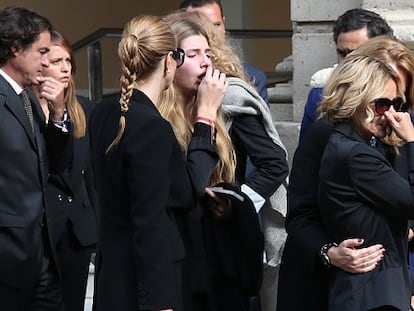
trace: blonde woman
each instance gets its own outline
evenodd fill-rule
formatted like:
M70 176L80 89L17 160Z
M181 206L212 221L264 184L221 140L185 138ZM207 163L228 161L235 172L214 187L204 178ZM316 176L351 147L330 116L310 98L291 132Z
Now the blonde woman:
M321 116L333 125L332 133L325 148L321 161L319 173L319 201L322 223L334 242L338 243L349 237L359 237L363 238L360 248L381 243L385 249L382 260L374 264L373 268L364 273L352 274L340 269L332 269L329 294L329 310L409 310L411 292L407 259L407 221L414 216L414 184L413 175L414 129L406 104L406 87L413 82L393 59L386 61L372 54L365 54L357 50L351 54L336 68L326 86L324 98L320 107ZM401 176L388 157L377 143L387 137L392 138L383 140L397 148L403 142L407 152L401 163L406 169L408 180ZM366 267L372 266L367 262Z
M176 226L175 213L185 213L194 207L197 198L201 196L217 161L214 121L227 85L224 75L209 69L199 91L209 93L210 97L196 107L199 118L195 124L186 155L186 159L170 125L160 114L157 108L161 94L170 86L177 68L185 63L183 50L178 49L174 35L167 23L159 18L151 16L138 16L131 19L125 26L118 50L122 66L121 85L121 94L119 102L106 102L98 105L91 119L91 136L94 165L100 202L98 240L96 266L96 280L94 308L98 310L181 310L180 278L180 262L184 257L184 249Z
M224 99L222 110L215 122L217 129L217 142L220 159L210 184L228 187L240 192L246 197L245 204L250 206L241 209L237 208L237 202L222 200L207 190L207 199L201 203L198 214L186 219L184 233L191 231L197 233L201 242L197 243L193 233L187 244L187 253L193 254L192 258L187 260L188 276L195 274L203 275L202 281L195 283L189 278L185 293L190 292L188 310L204 310L200 305L208 306L208 310L249 310L249 297L257 294L261 279L263 238L258 223L258 217L255 208L259 209L285 179L288 172L285 149L282 144L278 145L272 138L278 139L266 104L246 80L242 67L233 51L222 41L215 41L215 32L206 28L211 22L202 20L203 16L197 13L180 12L168 15L166 19L176 34L179 46L186 52L187 63L177 70L173 85L175 94L169 94L177 99L174 109L161 109L162 113L171 121L178 137L181 137L182 149L186 148L186 137L191 133L192 125L196 117L193 109L202 98L199 93L199 86L205 75L207 68L214 67L227 74L229 86ZM247 155L256 167L256 171L249 177L245 177ZM256 237L254 246L242 239L236 242L235 236L245 236ZM235 93L245 87L249 88L247 92ZM249 99L252 105L243 106ZM204 270L203 265L209 267Z

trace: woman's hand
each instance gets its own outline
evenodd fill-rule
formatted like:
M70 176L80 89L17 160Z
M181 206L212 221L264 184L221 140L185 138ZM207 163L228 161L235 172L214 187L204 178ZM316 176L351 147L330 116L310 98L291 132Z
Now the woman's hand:
M38 86L40 97L46 99L48 103L48 107L50 112L49 118L56 121L60 121L63 120L63 117L66 106L64 102L64 84L57 80L51 77L46 77L40 76L36 78L39 82Z
M377 244L369 247L357 249L355 249L363 244L363 239L348 239L343 241L336 247L331 247L328 251L328 256L332 265L350 273L365 273L374 269L383 258L385 250L381 244Z
M209 208L213 215L215 219L227 219L231 217L232 213L232 207L231 200L224 198L221 197L212 192L210 189L206 188L206 194L208 195L208 199L206 200L206 204L207 208Z
M387 119L388 123L395 132L397 136L406 142L406 143L414 141L414 129L413 124L411 120L410 114L406 112L396 112L392 106L388 111L384 114Z
M226 74L222 73L218 70L211 67L211 66L207 68L206 73L198 88L197 99L198 108L197 112L197 116L200 116L214 120L216 119L217 111L221 104L228 87L228 83L226 79Z

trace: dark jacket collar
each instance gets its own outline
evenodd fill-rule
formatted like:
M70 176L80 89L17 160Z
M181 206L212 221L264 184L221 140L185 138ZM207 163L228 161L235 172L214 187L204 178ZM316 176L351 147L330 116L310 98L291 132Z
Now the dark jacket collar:
M131 97L131 101L133 101L141 103L148 106L152 106L155 107L155 105L147 95L143 92L137 89L134 89Z
M332 131L340 133L345 136L352 140L367 144L369 143L364 139L362 137L349 123L338 123L333 125Z

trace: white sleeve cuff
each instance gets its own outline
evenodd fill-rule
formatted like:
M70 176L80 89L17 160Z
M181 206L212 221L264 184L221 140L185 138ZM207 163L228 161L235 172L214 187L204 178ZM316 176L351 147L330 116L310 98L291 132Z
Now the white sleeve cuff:
M69 117L66 109L65 108L63 120L61 121L59 121L51 120L53 124L53 125L62 130L62 132L67 133L69 132L69 124L68 126L69 121Z
M241 191L247 195L253 203L257 212L258 214L261 208L264 204L266 200L260 195L251 188L245 184L242 184L241 187Z

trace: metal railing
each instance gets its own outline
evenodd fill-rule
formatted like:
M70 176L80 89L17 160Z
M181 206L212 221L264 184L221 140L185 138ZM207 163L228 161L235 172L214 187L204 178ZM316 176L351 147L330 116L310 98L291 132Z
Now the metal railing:
M101 28L73 44L73 48L75 52L79 51L85 48L87 49L88 73L88 83L89 97L92 102L96 103L100 102L103 96L102 56L101 40L107 38L120 38L122 34L122 29L118 28ZM292 30L227 30L231 37L235 39L242 39L285 38L291 38L292 34Z

